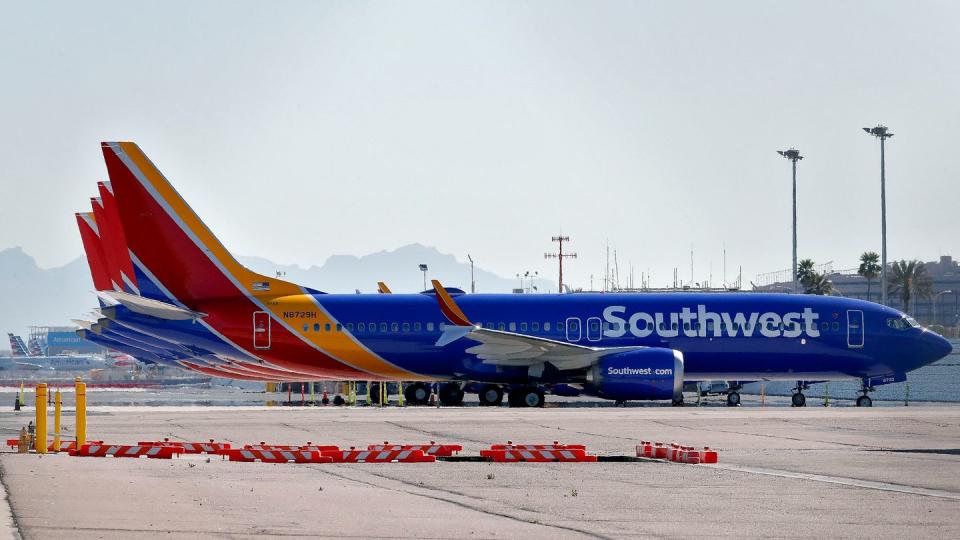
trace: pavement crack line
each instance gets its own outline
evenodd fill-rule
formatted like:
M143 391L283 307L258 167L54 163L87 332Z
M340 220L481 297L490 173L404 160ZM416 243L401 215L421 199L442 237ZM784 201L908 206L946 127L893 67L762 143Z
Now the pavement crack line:
M451 433L425 430L406 425L393 421L385 421L384 423L403 429L430 436L440 439L446 438L473 442L483 444L488 444L488 441L477 440Z
M884 482L832 476L775 469L721 464L709 464L700 466L733 471L813 481L869 489L949 499L960 501L960 493L956 492Z
M532 525L579 533L589 537L605 540L613 540L609 537L593 532L572 527L548 523L532 520L502 512L486 509L463 502L430 493L435 491L465 497L459 493L438 488L429 487L369 471L363 471L376 477L400 483L413 488L418 491L403 490L362 480L349 476L332 472L329 468L317 467L310 468L341 479L380 489L385 489L396 492L422 497L447 503L481 513ZM421 490L428 492L426 493L417 492Z
M831 444L841 446L857 448L877 448L873 446L839 442L805 439L797 437L789 437L781 435L775 435L728 430L712 429L703 426L693 427L671 424L663 421L653 420L648 420L652 423L672 428L708 432L733 434L737 435L759 437L804 442L814 442L824 444Z

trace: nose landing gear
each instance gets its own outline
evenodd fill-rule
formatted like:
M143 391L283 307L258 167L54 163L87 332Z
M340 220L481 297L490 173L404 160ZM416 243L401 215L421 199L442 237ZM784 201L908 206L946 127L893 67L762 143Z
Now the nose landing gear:
M869 385L869 380L865 379L861 382L861 390L862 395L856 399L856 405L859 407L872 407L872 400L867 394L875 390L875 388Z
M797 385L791 398L791 403L793 407L806 407L806 399L803 391L809 388L809 385L802 381L797 381Z

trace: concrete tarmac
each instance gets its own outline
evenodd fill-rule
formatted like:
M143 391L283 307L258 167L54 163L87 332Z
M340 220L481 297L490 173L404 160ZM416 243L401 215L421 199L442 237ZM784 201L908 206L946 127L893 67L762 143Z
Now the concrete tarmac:
M12 533L27 538L245 538L250 537L415 538L860 537L960 537L960 407L949 406L853 408L725 407L560 408L534 409L432 408L92 407L88 420L89 437L120 444L166 437L182 441L222 440L238 445L263 441L276 444L313 443L362 446L383 441L417 443L431 440L462 444L469 455L500 441L585 443L594 453L632 455L640 439L716 447L721 452L718 466L644 462L516 464L471 463L315 465L232 463L213 456L186 456L172 461L0 454L0 472L12 513ZM34 413L0 413L0 429L10 438Z

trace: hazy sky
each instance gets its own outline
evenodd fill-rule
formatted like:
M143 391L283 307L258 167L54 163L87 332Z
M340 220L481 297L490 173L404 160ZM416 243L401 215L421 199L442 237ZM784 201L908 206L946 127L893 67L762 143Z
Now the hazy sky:
M795 145L805 155L799 174L799 254L850 268L861 251L880 248L879 143L860 128L885 122L896 135L887 146L889 258L923 258L960 253L956 138L960 130L960 4L953 2L353 2L3 2L0 14L0 183L7 197L0 214L0 248L21 245L44 266L60 265L83 252L73 217L105 176L99 141L136 140L231 251L286 263L319 264L332 254L364 254L415 242L432 245L505 276L532 269L554 276L556 265L542 258L561 229L581 257L567 266L568 281L583 287L603 274L605 239L617 250L622 282L632 261L636 273L651 270L655 286L670 283L674 265L688 279L691 244L695 253L696 280L721 279L722 249L726 245L729 279L742 264L745 278L790 266L790 164L774 152Z

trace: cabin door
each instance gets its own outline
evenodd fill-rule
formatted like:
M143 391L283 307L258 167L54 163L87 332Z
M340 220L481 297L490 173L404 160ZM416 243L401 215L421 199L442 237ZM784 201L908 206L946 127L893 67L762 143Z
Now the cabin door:
M571 317L566 320L566 336L568 341L575 342L581 340L581 323L580 319L575 317Z
M255 349L269 349L271 345L271 318L269 313L263 311L253 312L253 341Z
M863 311L859 310L847 310L847 339L849 348L860 348L864 346L864 320Z

